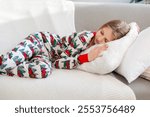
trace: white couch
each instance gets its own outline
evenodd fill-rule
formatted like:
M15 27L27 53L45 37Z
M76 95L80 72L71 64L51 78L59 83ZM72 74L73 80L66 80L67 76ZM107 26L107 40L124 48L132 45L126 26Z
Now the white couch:
M138 90L137 92L138 87L127 84L125 80L121 81L122 77L118 77L117 74L113 73L106 75L99 75L85 72L77 70L64 70L54 69L52 75L45 79L38 80L36 79L24 78L14 77L14 78L6 76L0 76L0 99L92 99L96 100L103 99L128 99L132 100L137 99L148 99L140 96ZM98 26L109 20L114 19L123 19L129 21L127 22L135 21L139 24L142 29L148 26L150 19L149 14L150 7L145 5L113 4L89 3L75 2L75 26L77 31L86 30L96 30ZM9 43L11 46L17 44L19 39L24 36L33 31L36 31L36 23L30 18L24 18L20 20L15 20L8 23L2 24L0 28L1 32L4 32L0 36L1 52L5 52L11 49L5 47L7 43ZM140 93L140 94L144 93L150 100L150 94L145 93L145 87ZM150 82L146 82L143 78L142 81L147 83L146 87L150 88ZM3 38L10 37L11 34L12 38L4 41ZM16 32L15 24L21 30ZM48 18L45 14L43 18ZM75 29L71 27L72 31ZM21 32L25 30L25 33Z

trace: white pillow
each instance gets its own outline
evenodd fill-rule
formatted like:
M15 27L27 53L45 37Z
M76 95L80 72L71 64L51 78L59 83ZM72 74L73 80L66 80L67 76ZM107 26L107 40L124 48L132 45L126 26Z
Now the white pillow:
M123 59L121 64L120 65L117 69L116 72L120 74L126 78L129 83L130 83L140 76L140 74L142 74L150 65L150 27L146 29L141 32L140 33L135 42L128 50L124 57L124 59Z
M119 65L125 53L128 48L136 38L138 34L137 27L136 23L134 22L132 23L130 23L130 28L131 26L129 33L125 36L120 39L113 41L108 43L108 49L102 53L102 56L97 58L93 61L85 63L82 64L78 66L78 69L89 72L94 73L102 74L106 74L111 72L116 69ZM88 49L84 52L82 53L87 53L93 48L96 46L100 46L98 45L96 45Z

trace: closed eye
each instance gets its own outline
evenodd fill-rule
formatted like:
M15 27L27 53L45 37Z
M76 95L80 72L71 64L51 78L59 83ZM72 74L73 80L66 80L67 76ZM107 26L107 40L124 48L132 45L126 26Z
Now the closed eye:
M103 30L100 31L101 35L105 35L104 34Z

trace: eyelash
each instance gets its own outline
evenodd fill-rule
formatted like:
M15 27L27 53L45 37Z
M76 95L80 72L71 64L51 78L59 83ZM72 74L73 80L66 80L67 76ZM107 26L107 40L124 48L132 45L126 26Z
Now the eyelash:
M103 35L104 35L103 31L101 29L100 33ZM109 42L108 41L105 37L105 42Z
M103 31L100 31L101 34L104 35Z

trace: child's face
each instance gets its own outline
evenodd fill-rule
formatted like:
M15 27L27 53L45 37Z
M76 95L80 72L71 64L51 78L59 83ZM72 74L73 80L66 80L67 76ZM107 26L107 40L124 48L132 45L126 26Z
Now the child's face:
M100 29L96 32L96 34L94 40L95 45L96 44L101 44L99 43L103 44L101 43L106 43L114 40L115 38L114 33L113 35L113 30L109 27L104 27Z

